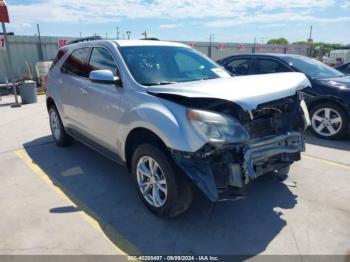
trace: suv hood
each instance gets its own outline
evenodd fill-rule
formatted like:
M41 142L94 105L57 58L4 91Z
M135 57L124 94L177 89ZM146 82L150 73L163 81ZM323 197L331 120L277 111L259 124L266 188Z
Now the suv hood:
M189 82L168 85L147 87L147 91L152 94L166 94L182 96L192 98L216 98L231 101L237 104L247 111L256 109L260 104L276 100L294 95L297 91L305 88L311 86L309 80L301 73L277 73L275 74L245 76L241 76Z

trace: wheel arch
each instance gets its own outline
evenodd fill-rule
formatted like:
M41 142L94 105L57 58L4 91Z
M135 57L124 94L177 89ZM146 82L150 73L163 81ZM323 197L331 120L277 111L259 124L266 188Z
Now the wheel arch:
M349 120L350 116L349 106L347 106L346 102L341 99L341 98L333 96L319 96L321 97L317 97L308 102L308 106L310 109L310 110L317 105L323 103L331 103L336 105L343 109Z
M132 156L134 151L137 147L138 146L144 143L150 143L155 144L163 148L164 149L168 148L167 147L164 141L156 134L152 131L146 128L141 127L137 127L130 131L126 139L125 144L125 162L128 169L131 170L131 166Z
M47 97L46 102L47 111L49 111L52 106L55 106L57 108L55 101L54 102L53 98L49 97Z

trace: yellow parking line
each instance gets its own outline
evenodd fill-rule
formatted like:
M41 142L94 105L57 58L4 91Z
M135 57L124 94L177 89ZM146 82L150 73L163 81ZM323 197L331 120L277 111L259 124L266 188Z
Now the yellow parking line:
M98 217L94 212L83 203L75 197L70 193L64 190L64 187L57 181L47 175L30 157L24 149L15 151L15 154L36 174L45 181L48 185L52 186L56 193L58 193L66 202L75 207L78 207L80 215L91 225L108 240L109 243L116 249L119 254L126 255L130 254L135 255L140 255L141 253L138 249L119 233L112 229L110 225L99 222L100 219ZM114 243L118 243L119 247ZM106 232L102 229L105 228ZM111 230L106 230L109 228ZM106 235L107 232L108 238Z
M311 160L315 160L326 164L335 166L350 170L350 165L345 164L334 161L321 158L320 158L306 154L302 154L303 158L309 159Z

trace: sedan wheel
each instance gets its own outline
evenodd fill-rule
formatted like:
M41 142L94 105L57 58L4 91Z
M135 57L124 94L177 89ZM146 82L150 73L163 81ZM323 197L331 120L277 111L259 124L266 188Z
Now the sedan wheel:
M317 111L316 111L312 118L312 125L315 131L321 135L324 136L333 136L337 134L342 127L343 122L341 117L339 113L336 111L330 108L324 108Z
M343 137L346 134L348 122L346 114L342 108L334 104L327 103L317 105L311 109L311 116L312 130L314 134L322 138L334 139Z

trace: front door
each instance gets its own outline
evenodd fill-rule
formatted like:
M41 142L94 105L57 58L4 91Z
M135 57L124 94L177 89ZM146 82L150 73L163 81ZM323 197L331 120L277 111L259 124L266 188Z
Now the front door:
M95 83L89 80L86 86L86 94L84 97L83 112L84 110L84 124L87 128L90 135L96 143L116 153L117 151L118 125L121 116L120 103L121 95L124 90L119 86L112 84ZM117 65L111 53L107 48L101 47L94 47L92 50L88 64L89 72L96 70L111 70L115 76L119 76L119 73Z

